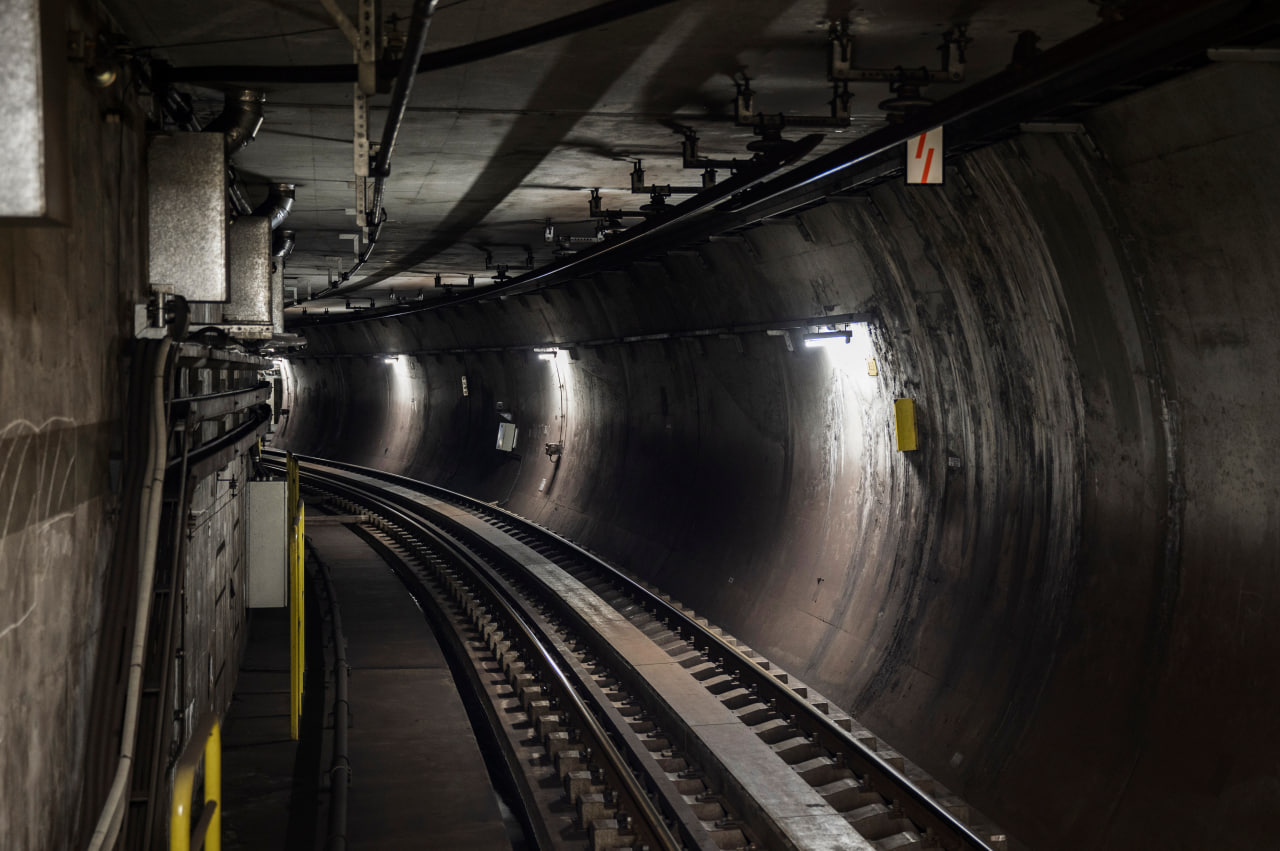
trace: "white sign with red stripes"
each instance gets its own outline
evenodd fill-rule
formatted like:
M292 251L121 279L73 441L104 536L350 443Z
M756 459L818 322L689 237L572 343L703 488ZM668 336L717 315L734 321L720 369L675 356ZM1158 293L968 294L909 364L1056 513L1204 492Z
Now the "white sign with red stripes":
M943 184L943 127L938 127L910 139L906 142L907 168L907 184Z

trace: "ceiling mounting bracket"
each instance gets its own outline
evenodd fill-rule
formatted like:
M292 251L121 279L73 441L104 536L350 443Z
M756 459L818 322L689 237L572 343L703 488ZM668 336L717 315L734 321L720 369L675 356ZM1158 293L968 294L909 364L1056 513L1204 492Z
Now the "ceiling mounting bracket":
M358 67L357 79L359 88L367 97L378 92L377 60L381 42L380 26L381 22L380 0L359 0L356 25L359 39L356 49L356 60Z
M901 80L905 73L910 81L920 85L937 82L962 82L965 77L966 49L973 39L967 35L967 24L956 24L942 34L942 42L938 49L941 55L940 68L863 68L856 66L855 38L847 18L831 24L828 33L829 46L828 57L828 79L833 82L892 83Z

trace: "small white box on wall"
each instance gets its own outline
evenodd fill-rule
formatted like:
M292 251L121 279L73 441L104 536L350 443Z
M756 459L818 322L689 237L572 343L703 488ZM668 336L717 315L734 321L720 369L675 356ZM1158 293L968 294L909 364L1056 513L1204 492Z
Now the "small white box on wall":
M281 481L252 481L248 483L247 537L248 562L248 604L250 608L268 608L283 607L287 604L288 576L288 533L287 482Z

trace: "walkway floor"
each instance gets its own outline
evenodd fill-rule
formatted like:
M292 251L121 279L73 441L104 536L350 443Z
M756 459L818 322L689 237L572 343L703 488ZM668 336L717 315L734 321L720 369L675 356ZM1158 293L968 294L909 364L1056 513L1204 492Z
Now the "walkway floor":
M353 848L458 851L510 851L511 845L480 752L446 660L420 610L382 559L360 538L344 526L309 522L308 538L332 574L346 638L349 666L351 784L348 813L348 846ZM272 615L284 610L255 610L250 642L224 738L226 806L224 848L240 851L287 848L285 835L293 771L293 743L288 741L287 642L283 616L276 631ZM330 723L331 695L325 695L325 724Z

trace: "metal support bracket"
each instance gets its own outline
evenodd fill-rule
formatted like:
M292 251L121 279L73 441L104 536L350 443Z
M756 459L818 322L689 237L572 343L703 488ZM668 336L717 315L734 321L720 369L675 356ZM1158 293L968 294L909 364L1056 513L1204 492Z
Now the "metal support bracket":
M362 235L367 239L367 229L370 225L368 213L368 181L366 177L357 177L355 183L356 223L358 227L362 229Z
M370 173L370 158L371 154L368 129L369 125L368 106L368 97L362 90L358 83L353 88L353 156L354 174L358 177L368 177ZM358 194L363 195L363 190Z
M713 172L708 185L705 172L703 186L692 186L645 184L646 176L641 160L636 160L633 164L633 169L631 173L631 190L633 194L661 195L665 197L673 195L696 194L709 185L714 185L714 170L707 170Z
M377 61L381 38L380 33L381 12L379 0L359 0L356 25L358 33L358 43L356 51L356 60L358 67L358 87L367 97L378 92Z
M831 23L828 34L829 43L828 58L828 79L832 81L893 83L905 80L920 85L936 82L962 82L965 76L966 48L973 40L967 36L967 24L957 24L943 34L943 42L938 48L941 54L941 65L939 69L898 67L885 69L855 67L856 55L855 37L850 30L849 20Z
M853 96L848 89L848 82L832 78L833 97L830 103L830 112L827 116L767 114L756 111L755 91L750 87L750 78L743 72L740 81L735 74L733 80L736 88L734 120L736 126L751 126L756 134L770 138L777 138L785 126L802 127L847 127L851 123L849 106Z

